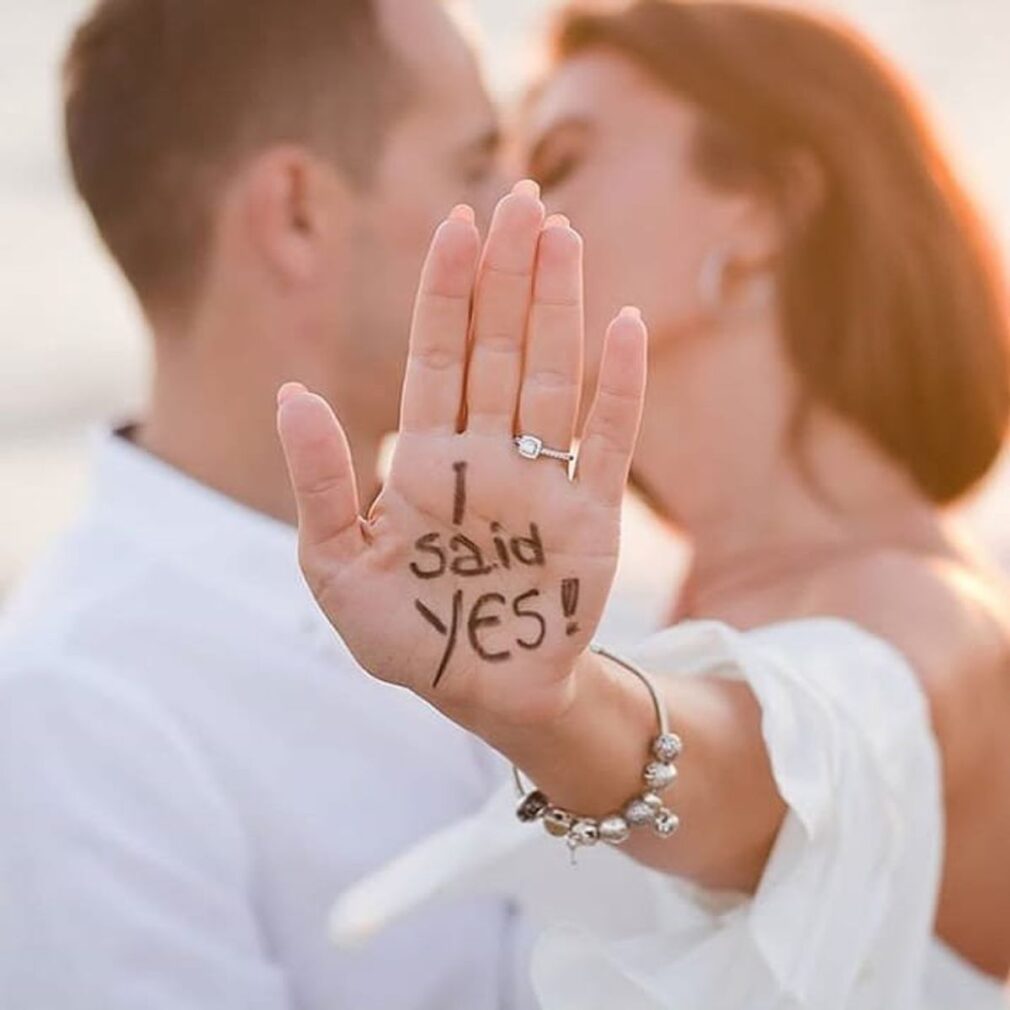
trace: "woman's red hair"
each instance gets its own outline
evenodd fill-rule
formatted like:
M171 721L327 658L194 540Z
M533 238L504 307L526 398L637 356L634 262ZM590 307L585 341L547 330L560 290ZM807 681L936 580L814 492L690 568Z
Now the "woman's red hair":
M718 186L759 185L786 208L798 155L813 161L824 184L815 208L797 228L780 263L781 312L787 350L810 398L832 408L868 435L935 503L950 503L978 482L1000 453L1010 413L1010 347L1007 305L994 250L979 216L943 154L914 97L889 64L857 33L828 21L784 8L730 0L642 0L614 13L574 9L564 15L556 38L559 59L599 46L617 51L699 110L697 164L704 178Z

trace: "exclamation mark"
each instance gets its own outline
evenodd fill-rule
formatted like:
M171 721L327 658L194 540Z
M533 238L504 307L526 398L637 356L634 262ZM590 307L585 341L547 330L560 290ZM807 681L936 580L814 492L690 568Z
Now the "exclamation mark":
M576 634L579 630L579 625L574 619L578 605L580 584L576 577L562 580L561 589L561 597L563 614L567 621L566 632L568 636Z

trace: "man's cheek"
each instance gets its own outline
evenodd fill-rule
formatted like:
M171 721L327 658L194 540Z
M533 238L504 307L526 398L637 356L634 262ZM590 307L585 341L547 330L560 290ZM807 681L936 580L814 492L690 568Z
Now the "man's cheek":
M453 204L443 207L439 189L433 186L426 191L422 187L424 182L419 179L414 181L390 203L387 209L385 230L391 245L397 252L405 252L415 273L421 268L428 245L435 230Z

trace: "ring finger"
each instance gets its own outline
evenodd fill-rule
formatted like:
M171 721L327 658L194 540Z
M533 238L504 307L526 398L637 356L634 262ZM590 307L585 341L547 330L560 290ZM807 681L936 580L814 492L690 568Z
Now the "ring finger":
M567 450L573 439L581 389L584 324L583 315L582 241L562 214L549 218L540 238L519 408L519 432L538 436L549 446Z

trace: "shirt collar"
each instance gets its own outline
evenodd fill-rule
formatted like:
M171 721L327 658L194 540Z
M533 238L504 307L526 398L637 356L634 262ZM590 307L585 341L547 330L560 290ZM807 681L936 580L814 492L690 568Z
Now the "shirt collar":
M94 520L112 526L117 536L129 538L135 547L188 572L191 576L241 598L271 618L290 622L296 630L312 632L325 620L315 606L297 564L297 532L292 526L254 510L184 474L118 434L104 432L95 440L96 474L91 507Z

